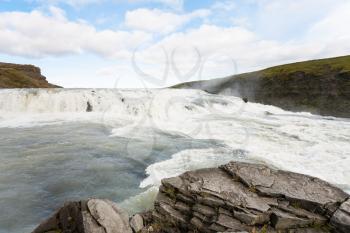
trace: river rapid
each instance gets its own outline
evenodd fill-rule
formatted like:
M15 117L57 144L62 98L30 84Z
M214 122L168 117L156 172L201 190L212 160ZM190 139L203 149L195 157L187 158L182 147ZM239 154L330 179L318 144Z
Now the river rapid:
M197 90L156 89L157 90L124 89L2 89L0 96L0 233L18 233L29 232L40 222L66 201L94 197L111 199L132 213L150 208L162 178L174 176L193 169L218 166L232 160L264 163L274 167L319 177L350 193L350 121L346 119L319 116L306 113L296 113L285 111L276 107L252 103L244 103L240 98L210 94Z

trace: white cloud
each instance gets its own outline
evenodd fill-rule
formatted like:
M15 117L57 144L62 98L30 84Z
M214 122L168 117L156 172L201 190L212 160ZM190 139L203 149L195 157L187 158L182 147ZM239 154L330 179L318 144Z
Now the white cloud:
M312 40L303 39L303 40L283 42L263 39L253 32L242 27L223 27L212 25L202 25L201 27L183 32L173 33L154 45L140 52L138 56L138 64L155 77L161 77L161 73L154 68L147 70L148 64L160 64L158 69L163 70L164 64L169 63L176 66L180 73L185 74L195 67L198 61L201 65L195 74L190 77L181 76L173 72L169 74L168 85L185 81L184 78L201 79L205 79L217 77L256 70L275 65L304 60L344 55L350 53L350 37L338 36L347 34L341 31L336 33L327 40L323 40L316 37ZM335 19L344 20L350 23L346 17L347 7L342 17L338 11L331 14L323 21L318 24L326 27L321 30L333 30L334 24L338 21ZM162 48L165 48L168 54L168 59L163 53ZM197 60L196 50L198 50L200 55L200 61ZM175 50L177 56L171 56ZM329 24L323 22L334 22ZM322 34L317 34L319 38Z
M135 47L146 42L148 46L144 46L136 53L136 63L153 77L161 78L166 65L175 66L183 75L191 71L199 61L200 67L191 79L220 77L237 72L233 61L237 62L238 72L244 72L284 63L310 59L350 54L350 32L347 28L350 23L350 3L340 0L335 3L330 7L328 0L318 0L322 9L317 13L312 13L313 6L318 5L314 0L299 2L284 0L285 6L276 0L262 1L267 4L260 9L259 15L265 12L266 18L263 24L275 30L279 28L283 31L289 32L295 23L290 21L283 24L285 19L294 20L296 14L302 12L298 17L297 22L302 29L298 35L290 34L286 40L279 40L261 35L252 24L248 29L247 25L252 23L249 19L236 17L234 21L236 26L223 26L206 23L186 30L177 30L195 18L206 18L210 11L197 10L191 13L177 13L156 9L138 9L127 13L125 17L125 24L132 31L112 30L98 30L87 23L76 21L69 21L62 10L58 8L50 8L50 14L46 15L39 11L33 11L28 13L20 12L6 12L0 13L0 53L24 56L36 56L41 57L64 54L77 53L96 53L103 58L107 56L115 56L122 59L117 62L121 65L114 69L117 74L123 74L125 78L137 80L138 75L135 71L131 61L133 51ZM172 69L167 83L158 82L163 86L185 81ZM102 69L99 74L106 76L115 74L107 69ZM157 41L152 40L152 36L157 34ZM146 81L146 85L157 86ZM167 56L163 53L165 48ZM198 76L202 70L202 76ZM140 86L140 83L134 85Z
M181 10L183 8L184 0L127 0L125 1L134 2L146 3L148 2L159 3L165 5L169 7L177 10Z
M99 3L103 2L105 0L35 0L40 3L50 5L55 4L62 3L70 5L76 7L82 6L90 4Z
M173 9L180 10L183 8L184 1L182 0L112 0L112 2L116 2L116 3L120 2L139 3L158 3L169 7ZM43 4L49 5L62 3L70 5L76 7L92 4L107 2L109 0L29 0L39 2Z
M316 23L328 15L330 11L338 6L344 5L348 0L305 0L301 1L289 0L258 0L255 5L256 11L255 19L253 19L255 26L255 30L260 34L267 38L285 40L303 37L306 32Z
M329 14L320 21L311 27L310 31L308 35L311 39L316 40L316 39L321 40L332 40L350 38L350 32L349 28L350 22L350 2L346 2L345 4L342 4L331 10Z
M196 18L203 18L209 15L211 11L205 10L197 10L193 12L186 14L177 14L170 12L163 11L158 9L150 9L143 8L130 11L126 12L125 21L126 26L132 29L135 29L152 32L157 32L161 34L166 34L174 31L182 26L187 23Z
M215 10L227 11L231 11L237 8L236 2L230 0L227 0L223 1L218 1L213 4L211 8Z
M147 33L136 31L131 32L125 31L104 30L98 31L92 26L82 22L70 21L66 19L62 10L58 8L51 7L51 15L45 15L39 11L33 11L28 13L20 12L8 12L0 13L0 52L8 54L26 56L37 57L85 52L93 52L105 56L124 56L131 50L140 44L150 40L151 36Z
M246 17L242 17L234 18L236 17L231 17L230 20L231 21L233 25L247 28L251 27L251 25L250 20Z

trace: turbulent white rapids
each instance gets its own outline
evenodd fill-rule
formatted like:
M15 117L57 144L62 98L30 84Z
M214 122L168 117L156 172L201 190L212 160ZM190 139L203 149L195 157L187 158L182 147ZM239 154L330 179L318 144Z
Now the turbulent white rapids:
M205 167L213 167L231 160L241 160L263 162L279 168L311 175L324 179L348 191L350 186L350 121L346 119L318 116L307 113L292 113L275 107L252 103L244 103L240 98L207 94L196 90L174 90L170 89L150 90L84 89L23 89L19 90L0 90L0 129L17 130L33 129L40 131L49 126L65 127L65 124L83 124L87 128L91 125L102 125L109 133L109 140L122 144L120 140L125 140L123 152L134 160L145 164L146 171L137 171L140 173L144 172L148 175L139 180L140 188L151 188L144 192L135 192L135 196L123 202L125 206L136 209L154 195L152 187L156 187L162 178L177 175L187 170ZM170 141L174 142L174 148L167 150L169 157L155 157L147 163L144 155L152 154L156 150L161 151L168 146ZM2 158L2 152L0 147L0 164L12 164ZM32 156L34 161L37 157L28 153L26 159ZM7 187L15 187L17 183L10 183ZM0 185L0 198L2 189L7 188ZM6 154L10 156L10 148ZM140 141L146 142L139 146ZM80 162L84 163L83 155Z

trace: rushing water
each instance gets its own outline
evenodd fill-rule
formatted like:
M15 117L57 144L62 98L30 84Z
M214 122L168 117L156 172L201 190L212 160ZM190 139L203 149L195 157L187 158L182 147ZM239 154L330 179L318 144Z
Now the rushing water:
M187 170L218 165L233 160L241 160L267 163L273 166L320 177L348 191L350 186L350 122L346 119L316 116L306 113L292 113L270 106L250 103L246 104L239 98L206 94L200 91L188 90L162 90L70 89L51 89L39 90L24 89L20 90L0 90L0 233L16 233L29 232L40 222L66 201L91 197L107 198L115 201L132 213L150 207L158 185L162 178L177 175Z

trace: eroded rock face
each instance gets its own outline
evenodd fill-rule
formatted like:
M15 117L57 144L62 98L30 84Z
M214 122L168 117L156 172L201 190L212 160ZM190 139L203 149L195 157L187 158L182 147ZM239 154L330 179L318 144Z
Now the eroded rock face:
M46 77L41 74L41 70L37 67L32 65L21 65L17 64L5 63L0 62L0 88L58 88L59 86L49 83L46 79Z
M299 174L271 169L263 165L231 162L219 168L204 169L188 172L176 177L163 180L155 205L154 218L165 232L172 232L176 229L180 232L280 232L310 233L315 232L349 232L349 214L348 210L349 204L345 201L349 196L341 190L317 178ZM332 217L332 229L329 222Z
M349 233L350 231L350 200L348 199L347 201L343 203L340 207L334 214L331 219L331 224L334 226L338 228L339 232L344 233Z
M273 197L284 197L287 201L294 202L302 207L322 214L326 213L330 215L335 211L336 207L346 199L348 195L341 190L333 187L328 183L320 179L300 174L278 170L274 170L262 165L253 165L246 163L233 163L233 162L220 167L249 187L253 188L262 195Z
M129 216L117 207L115 203L107 200L91 199L86 201L72 202L67 203L50 218L38 226L33 232L34 233L60 232L89 233L133 233L129 224Z
M350 233L350 204L349 195L325 182L319 179L295 173L271 169L263 165L244 163L232 162L217 168L202 169L185 173L177 177L163 179L154 206L154 210L138 214L130 217L117 207L115 203L107 200L92 199L85 201L67 203L50 218L38 226L32 233L49 233L53 232L74 233L179 233L187 232L192 233L234 232L239 233L320 233L324 232L345 233Z

